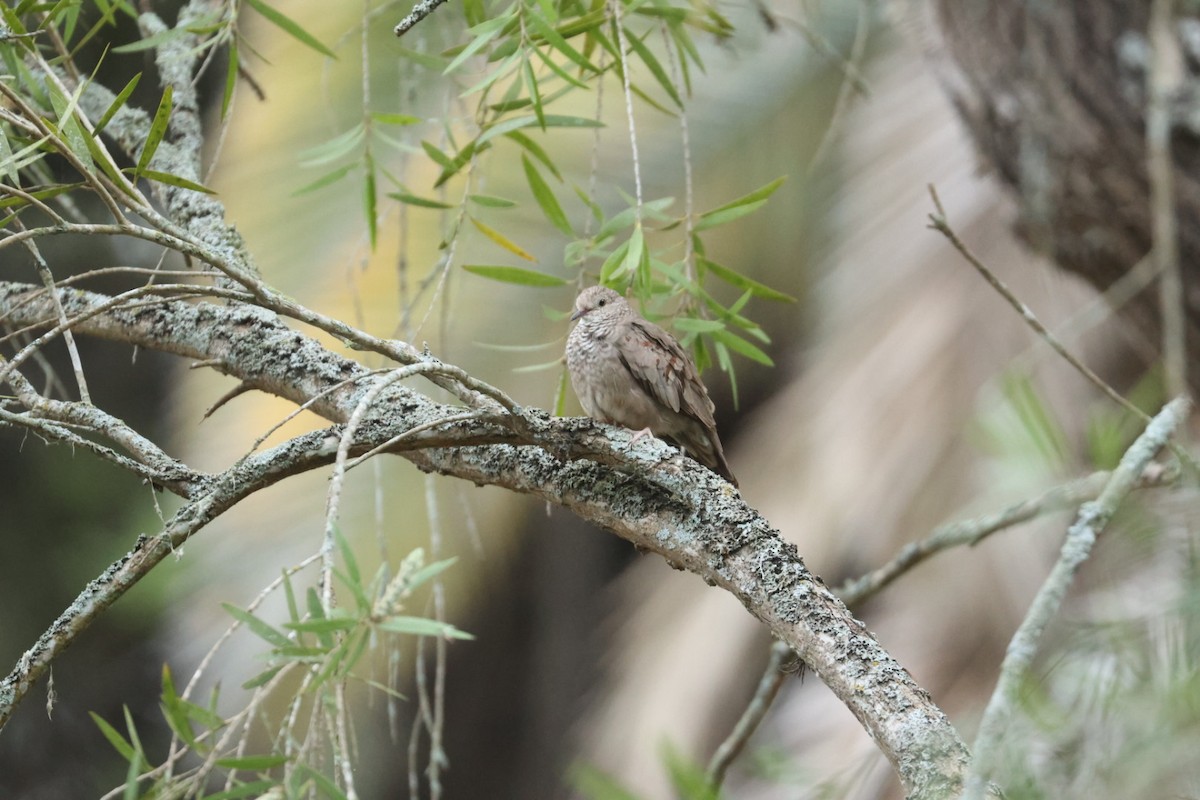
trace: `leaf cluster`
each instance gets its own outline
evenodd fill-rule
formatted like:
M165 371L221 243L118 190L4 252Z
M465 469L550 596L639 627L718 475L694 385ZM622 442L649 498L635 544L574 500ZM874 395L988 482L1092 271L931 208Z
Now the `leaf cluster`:
M336 756L312 745L314 738L332 743L336 738L321 735L336 712L336 692L348 682L356 682L396 699L405 699L391 687L359 674L364 656L376 650L397 648L405 637L472 639L471 635L445 622L402 613L413 593L433 581L453 565L455 558L426 564L423 551L417 548L403 562L390 578L385 563L366 581L344 537L337 537L344 567L333 572L351 604L327 610L314 586L304 591L302 603L286 571L279 582L286 600L287 621L275 625L254 612L226 603L224 607L235 621L233 628L243 627L264 643L266 667L241 685L252 692L249 704L241 711L228 717L219 713L219 685L202 705L177 691L170 669L164 665L160 708L175 740L170 755L157 766L143 745L127 708L124 734L96 714L91 714L100 730L129 765L123 793L128 798L182 796L221 800L273 793L279 797L345 797L334 778L327 774L326 759ZM273 724L259 707L269 693L283 693L288 714ZM247 755L249 735L257 723L271 744L265 753ZM300 710L309 708L309 730L302 730ZM188 753L200 766L178 767ZM218 782L222 788L208 794Z

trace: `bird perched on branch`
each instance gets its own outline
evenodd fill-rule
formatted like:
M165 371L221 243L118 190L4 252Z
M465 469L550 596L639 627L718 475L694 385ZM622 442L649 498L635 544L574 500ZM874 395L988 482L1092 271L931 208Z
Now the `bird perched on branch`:
M641 317L621 295L609 288L594 285L579 294L571 320L579 320L567 341L566 356L571 382L585 412L594 419L636 430L635 439L650 433L669 438L682 447L693 458L737 485L723 452L714 421L714 407L692 358L669 332Z

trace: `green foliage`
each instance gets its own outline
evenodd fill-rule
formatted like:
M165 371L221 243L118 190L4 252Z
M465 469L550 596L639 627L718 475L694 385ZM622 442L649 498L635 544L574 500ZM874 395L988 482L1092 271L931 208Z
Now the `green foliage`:
M1087 450L1093 464L1100 469L1113 469L1125 451L1143 429L1145 423L1127 411L1104 401L1089 411L1086 434ZM1162 405L1165 395L1160 366L1148 372L1126 395L1127 399L1137 407L1152 413Z
M362 119L301 154L300 164L321 171L296 193L325 190L356 174L363 177L363 210L371 244L376 242L376 219L389 213L381 201L443 213L441 250L456 257L446 262L477 277L530 287L577 286L597 281L634 295L650 316L670 316L702 366L715 362L733 378L735 355L769 366L768 337L745 311L749 300L793 301L791 297L705 256L702 235L757 211L783 183L782 177L709 210L681 208L674 198L631 197L633 175L603 177L594 193L621 193L626 203L611 209L578 184L553 154L577 142L579 135L629 137L624 126L609 130L600 119L577 115L578 95L629 82L631 102L676 116L687 110L693 70L704 66L696 36L726 38L733 28L712 4L658 0L612 4L533 0L477 0L464 4L460 43L436 55L403 52L425 86L450 85L470 112L469 123L366 110ZM489 212L521 206L532 207L547 224L546 234L563 236L565 276L554 264L545 270L490 262L494 256L458 255L457 242L467 236L471 244L529 264L540 263L526 233L518 233ZM500 198L477 191L478 186L519 161L525 186ZM738 291L733 303L716 299L729 289ZM381 179L393 185L380 193L376 186ZM432 181L424 167L436 167Z
M1106 617L1064 625L1060 635L1048 639L1049 651L1023 688L1021 712L1014 717L999 783L1009 798L1094 797L1182 797L1192 795L1200 781L1200 765L1194 756L1200 746L1200 674L1194 669L1200 654L1200 627L1196 624L1200 588L1194 555L1177 552L1180 544L1158 535L1151 546L1166 555L1183 556L1181 592L1156 592L1157 605L1146 606L1138 566L1125 560L1119 580L1133 571L1133 582L1117 590L1113 598L1119 602Z
M269 5L261 0L244 0L247 4L269 21L300 42L329 58L336 59L336 54L328 47L290 18L273 6Z
M1013 464L1017 471L1027 479L1038 480L1037 475L1047 477L1062 474L1066 465L1070 449L1063 426L1043 400L1042 395L1028 375L1018 370L1005 374L999 387L997 402L979 417L976 428L981 445L1000 458Z
M315 589L308 588L302 608L288 572L277 583L286 598L287 618L282 624L271 623L252 611L224 603L237 628L242 626L266 646L264 669L243 683L243 689L254 690L246 709L226 717L218 711L219 692L215 688L204 705L179 692L169 667L163 667L160 709L174 737L172 756L158 767L144 749L127 709L125 713L125 734L93 713L99 731L129 765L123 795L129 798L175 796L222 798L258 796L270 791L282 792L281 797L300 797L312 790L325 797L345 796L327 772L330 757L351 757L301 745L307 738L327 742L335 740L323 732L337 709L336 692L349 683L357 683L395 699L404 699L395 690L361 675L364 658L373 652L395 648L400 637L435 637L449 640L474 638L447 622L402 613L413 594L443 574L455 562L454 558L427 564L420 548L407 556L390 579L384 564L366 581L348 542L338 537L342 568L333 572L348 604L326 608ZM246 749L253 725L272 726L259 706L267 693L293 712L282 716L269 739L269 751L256 753ZM312 710L314 728L300 729L296 712L306 705ZM184 768L177 763L181 753L195 754L201 766ZM218 775L224 787L217 793L205 795Z
M722 794L711 786L701 765L687 759L667 743L661 750L660 755L664 768L669 775L676 796L682 800L719 800ZM611 776L589 765L579 764L572 769L570 777L575 790L589 800L639 800L639 796L626 788Z

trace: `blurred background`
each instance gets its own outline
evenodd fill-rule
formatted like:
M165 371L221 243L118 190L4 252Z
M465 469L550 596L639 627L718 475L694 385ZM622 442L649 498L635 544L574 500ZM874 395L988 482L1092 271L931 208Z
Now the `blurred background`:
M934 183L956 232L1091 366L1120 389L1157 403L1152 343L1111 316L1095 291L1033 255L1013 238L1013 201L986 173L924 57L917 21L868 1L805 1L723 8L738 29L731 41L702 41L706 72L694 72L684 145L679 119L640 105L635 116L645 197L684 199L686 151L697 210L712 209L784 175L789 178L761 211L705 235L709 256L797 299L794 304L753 300L743 312L764 326L774 368L737 358L736 386L715 366L704 374L742 495L797 544L809 567L832 586L875 567L940 523L992 511L1110 463L1138 430L1043 344L927 222ZM704 764L744 707L766 662L769 637L734 599L558 509L504 492L425 476L397 457L351 472L341 526L367 569L421 547L459 560L446 576L447 619L477 638L451 647L447 675L445 798L583 797L572 777L581 764L602 771L640 798L673 798L666 753ZM473 114L455 86L416 58L467 42L462 15L451 3L399 40L390 30L405 8L293 2L286 11L340 55L328 62L276 28L248 16L243 63L264 96L240 89L209 178L268 281L306 305L380 335L402 337L534 406L554 408L574 287L533 289L496 283L461 270L462 263L514 263L473 229L460 234L449 270L441 271L439 249L455 211L382 205L377 247L369 246L359 174L299 195L324 171L319 148L372 111L448 119L459 136ZM1195 670L1194 508L1183 495L1136 497L1100 543L1047 641L1010 741L1011 797L1191 796L1199 792L1200 698ZM327 472L296 477L255 496L217 521L119 603L55 667L53 716L32 695L0 738L0 798L94 797L123 781L125 768L87 716L89 710L118 725L125 704L154 752L167 735L157 705L162 663L186 677L230 622L221 601L245 607L271 580L321 547ZM0 507L6 511L0 587L0 661L12 664L89 579L158 524L173 502L93 459L0 430ZM1063 512L932 559L856 612L970 739L1008 641L1057 551L1070 516ZM198 469L223 469L292 409L268 396L244 395L202 420L232 381L155 354L87 341L84 356L97 400ZM790 680L726 785L736 798L902 797L898 782L861 727L814 677ZM600 94L569 95L554 112L602 117L606 129L559 132L540 141L576 185L600 176L599 203L620 209L613 183L632 193L630 142L620 86L610 77ZM568 241L529 202L517 150L497 147L471 176L474 192L522 199L519 207L479 213L536 256L539 270L574 280L563 253ZM361 797L407 797L409 737L417 702L389 702L358 692ZM260 666L261 641L237 635L206 672L230 702ZM56 270L155 262L158 253L117 243L80 242L52 254ZM429 195L436 169L411 145L378 155L415 193ZM415 647L369 668L414 698ZM0 279L35 280L30 264L8 251L0 262ZM149 68L144 53L111 58L114 77ZM275 434L273 441L322 424L302 415ZM587 211L566 190L559 196L577 226ZM282 602L267 602L260 615L281 614ZM219 104L221 69L208 93Z

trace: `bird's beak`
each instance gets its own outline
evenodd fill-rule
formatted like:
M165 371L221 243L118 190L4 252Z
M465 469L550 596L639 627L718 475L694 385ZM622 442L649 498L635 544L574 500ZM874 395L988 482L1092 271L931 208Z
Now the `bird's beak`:
M578 309L570 316L570 321L576 321L587 313L591 309Z

